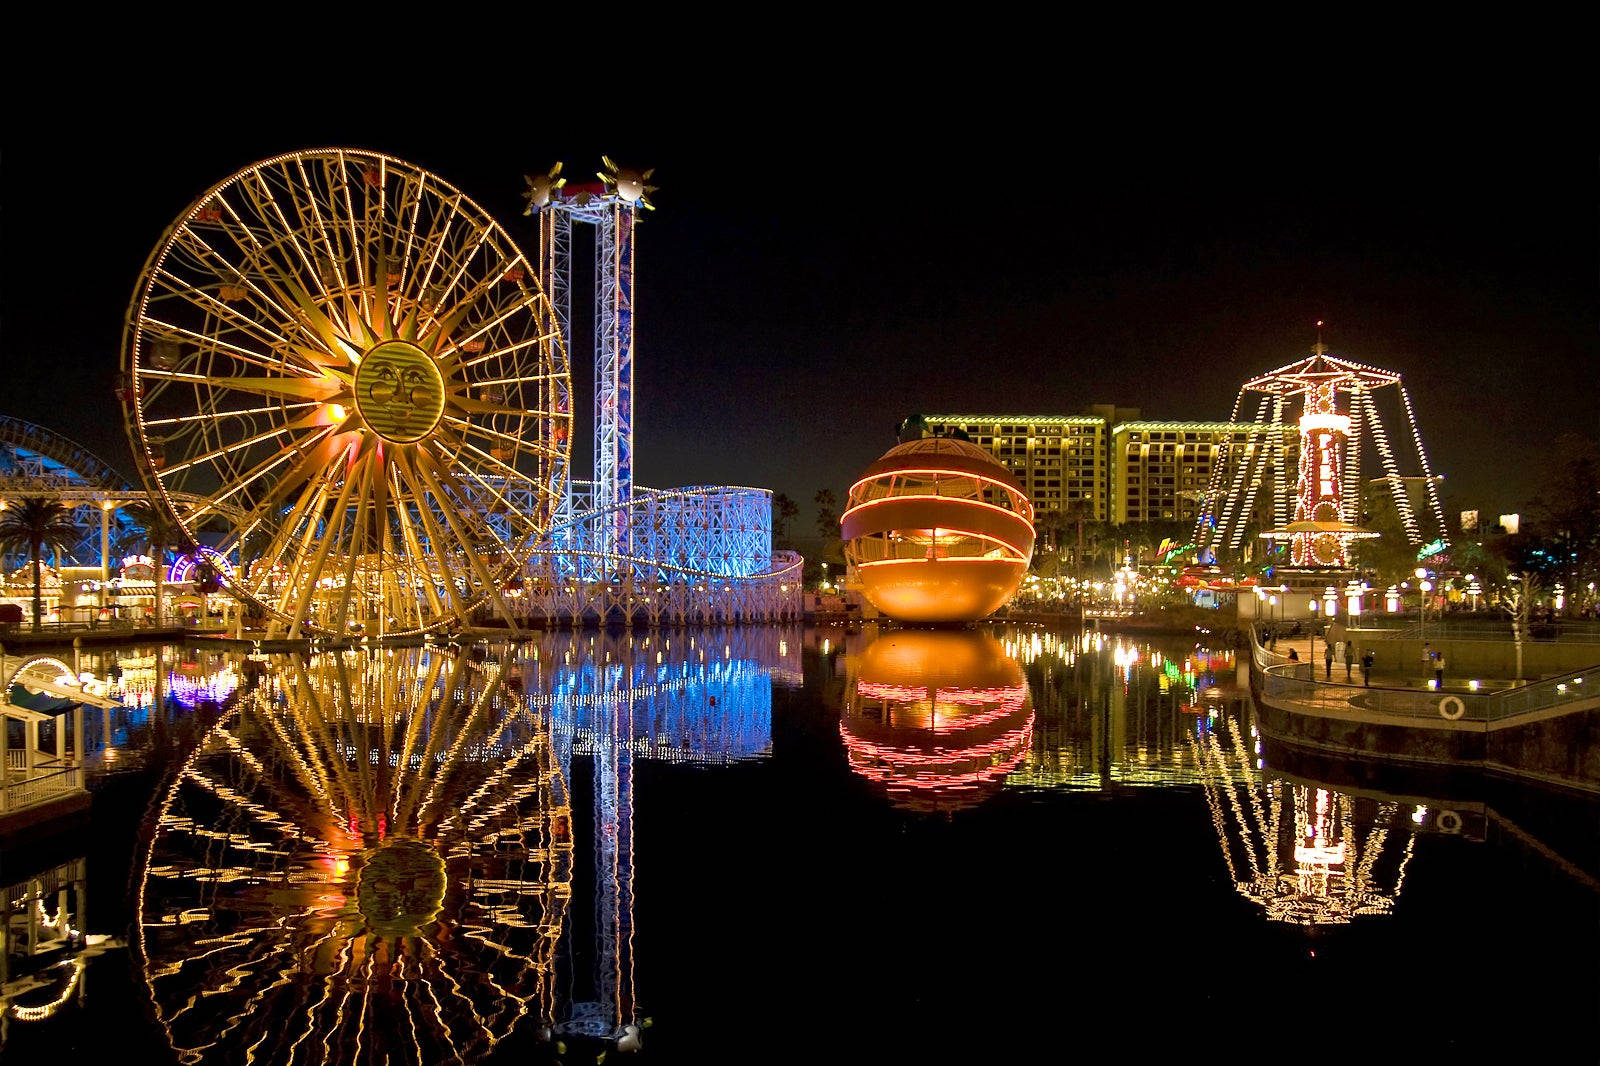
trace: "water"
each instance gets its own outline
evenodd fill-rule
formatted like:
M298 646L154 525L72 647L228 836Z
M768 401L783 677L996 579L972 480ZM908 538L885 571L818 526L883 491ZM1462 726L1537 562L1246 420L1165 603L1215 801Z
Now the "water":
M635 636L557 634L530 645L254 660L198 652L114 653L135 703L161 673L169 710L141 706L110 723L116 771L99 785L92 832L28 855L35 867L68 864L35 918L82 927L96 944L74 965L68 945L28 961L13 942L12 975L35 974L3 1025L5 1062L112 1052L154 1062L527 1062L661 1061L1040 1061L1105 1051L1140 1060L1205 1050L1331 1061L1415 1051L1469 1056L1503 1044L1557 1058L1590 1056L1600 1010L1600 903L1595 806L1475 781L1317 764L1258 738L1230 653L1178 643L997 626L972 633L769 628Z

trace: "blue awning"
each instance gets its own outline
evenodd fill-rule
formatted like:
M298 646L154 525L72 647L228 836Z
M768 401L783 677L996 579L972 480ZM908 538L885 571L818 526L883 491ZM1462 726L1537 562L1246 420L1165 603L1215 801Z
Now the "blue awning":
M46 693L39 693L30 691L20 684L12 684L9 699L12 705L43 714L56 715L69 711L82 705L81 701L76 701Z

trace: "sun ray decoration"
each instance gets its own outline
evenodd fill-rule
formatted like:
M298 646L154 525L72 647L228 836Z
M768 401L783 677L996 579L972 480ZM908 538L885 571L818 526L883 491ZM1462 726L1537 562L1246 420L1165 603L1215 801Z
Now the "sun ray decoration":
M607 191L615 194L626 203L635 204L649 210L655 210L648 197L648 193L658 190L656 186L647 184L654 172L653 168L642 171L632 168L621 168L607 156L601 156L605 170L597 172Z
M570 902L572 858L571 813L546 714L530 709L509 682L510 646L491 647L481 661L431 648L368 654L348 652L276 660L202 740L158 805L137 890L139 963L156 1017L179 1059L271 1062L382 1061L417 1064L479 1061L519 1026L551 1025L556 1013L556 954Z
M403 635L463 620L485 602L505 609L500 592L549 523L565 488L570 420L568 359L535 266L479 206L437 176L390 156L348 149L318 149L278 156L239 171L195 200L151 253L128 310L123 349L123 394L128 431L146 483L172 513L184 541L210 543L240 563L228 586L294 637L305 632Z

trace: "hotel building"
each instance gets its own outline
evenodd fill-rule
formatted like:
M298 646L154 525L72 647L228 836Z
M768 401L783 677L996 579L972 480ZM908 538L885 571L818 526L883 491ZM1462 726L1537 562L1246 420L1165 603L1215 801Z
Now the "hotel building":
M903 427L914 430L918 421L928 435L961 435L995 455L1017 478L1038 513L1081 513L1085 519L1116 523L1155 521L1196 521L1207 493L1234 493L1254 482L1269 489L1255 497L1266 505L1281 478L1293 479L1295 428L1248 423L1140 420L1138 409L1095 404L1080 415L940 414L911 417ZM1257 517L1270 524L1271 514Z

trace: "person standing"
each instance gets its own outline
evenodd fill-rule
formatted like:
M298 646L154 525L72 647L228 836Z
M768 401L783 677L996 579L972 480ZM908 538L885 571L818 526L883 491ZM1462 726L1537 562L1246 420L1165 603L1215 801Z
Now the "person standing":
M1370 686L1370 672L1375 660L1375 655L1373 651L1369 649L1362 654L1361 661L1363 672L1363 682L1364 686Z
M1443 686L1443 676L1445 668L1445 658L1443 652L1435 653L1434 664L1435 690L1442 690Z
M1325 644L1325 679L1331 680L1331 670L1335 655L1335 648L1333 644Z
M1352 681L1352 670L1355 660L1355 651L1353 642L1346 642L1344 646L1343 655L1343 661L1346 668L1346 677L1347 683Z

